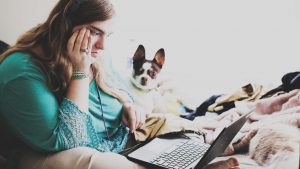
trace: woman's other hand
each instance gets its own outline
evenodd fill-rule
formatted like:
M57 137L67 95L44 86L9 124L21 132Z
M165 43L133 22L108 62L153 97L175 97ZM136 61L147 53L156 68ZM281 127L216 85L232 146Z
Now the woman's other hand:
M133 103L128 103L130 102L123 104L123 109L121 117L122 122L128 127L129 127L130 131L130 132L134 132L134 131L142 126L145 122L145 113L143 113L141 108Z
M76 30L75 30L73 34L70 38L67 45L68 53L68 54L73 65L73 69L76 71L89 72L89 70L91 63L91 50L92 46L91 45L90 30L84 27L81 28Z

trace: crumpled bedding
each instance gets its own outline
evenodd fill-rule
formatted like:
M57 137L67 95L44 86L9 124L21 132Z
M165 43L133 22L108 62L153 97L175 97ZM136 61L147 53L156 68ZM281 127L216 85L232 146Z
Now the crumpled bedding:
M219 115L208 117L210 116L204 116L196 117L193 121L189 121L175 116L176 115L162 114L156 115L155 117L163 116L163 119L151 119L139 130L137 130L139 134L135 133L136 139L138 141L142 141L161 134L170 132L179 131L183 129L187 130L202 131L207 133L204 139L206 143L212 143L218 135L222 128L229 125L236 120L243 114L251 109L255 106L256 107L255 111L251 116L248 121L233 140L230 146L225 151L226 156L217 158L213 161L217 161L227 159L232 156L238 158L242 169L252 169L266 168L266 167L261 166L247 154L237 153L240 152L247 152L250 141L260 128L265 125L277 123L300 127L300 90L296 90L289 93L283 94L273 98L266 99L256 103L244 104L240 104L238 108L231 109ZM162 122L157 124L157 120Z
M243 127L233 141L232 144L233 149L232 149L226 153L231 156L219 157L213 161L217 161L228 158L232 156L237 158L240 162L242 169L263 168L267 168L267 166L265 167L258 165L255 160L251 159L248 154L240 154L238 153L241 148L247 148L249 144L255 133L265 126L268 126L277 131L275 126L282 125L287 125L291 127L300 127L300 90L296 90L271 98L265 99L253 104L243 104L245 109L252 109L255 105L255 111L250 117L249 121ZM232 109L218 116L212 117L199 117L194 120L195 123L202 126L202 128L210 130L213 133L212 142L215 138L215 133L217 133L218 129L228 125L240 117L240 112L247 112L246 110L242 111L240 106L239 109ZM288 163L288 165L298 165L296 160L294 164ZM292 138L299 141L299 137ZM269 165L267 161L265 165ZM271 159L271 156L267 157ZM289 168L292 166L286 166ZM274 125L273 127L269 125Z

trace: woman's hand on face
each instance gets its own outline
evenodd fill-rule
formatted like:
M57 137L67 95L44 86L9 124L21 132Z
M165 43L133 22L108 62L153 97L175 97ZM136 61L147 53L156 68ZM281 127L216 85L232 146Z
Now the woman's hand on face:
M141 111L142 109L134 104L135 103L126 103L123 105L123 109L121 117L122 122L128 127L129 127L130 131L130 132L134 132L134 131L142 126L145 122L145 113L144 113Z
M70 59L73 65L73 69L77 71L89 72L89 70L91 63L91 47L92 49L90 34L90 30L84 27L73 32L73 34L68 41L67 48Z

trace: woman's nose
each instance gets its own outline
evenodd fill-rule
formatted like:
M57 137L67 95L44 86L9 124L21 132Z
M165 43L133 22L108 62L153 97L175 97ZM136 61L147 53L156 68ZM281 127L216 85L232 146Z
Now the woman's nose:
M98 39L97 40L95 43L95 47L98 49L104 50L105 48L106 38L104 37L102 37Z

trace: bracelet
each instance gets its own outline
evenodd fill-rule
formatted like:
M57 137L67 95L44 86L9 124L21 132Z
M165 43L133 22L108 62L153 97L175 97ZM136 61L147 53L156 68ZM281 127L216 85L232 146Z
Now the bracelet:
M81 71L74 71L71 77L72 80L83 79L90 77L89 76L89 74Z

